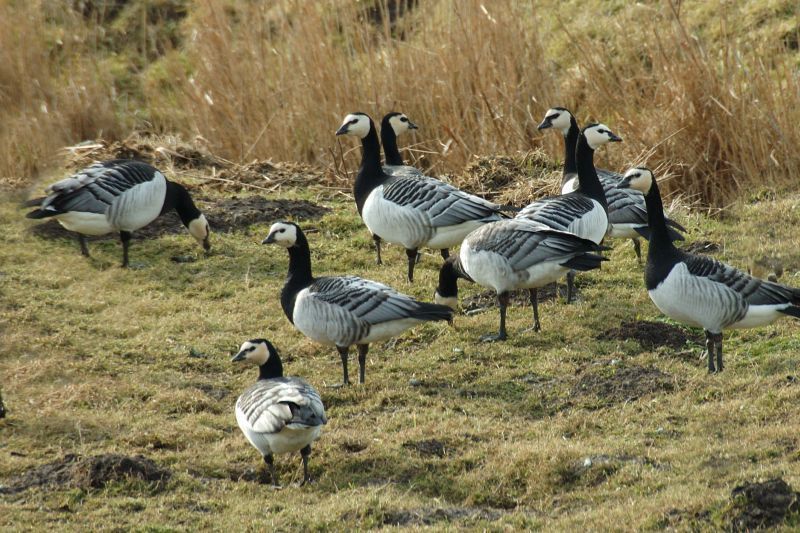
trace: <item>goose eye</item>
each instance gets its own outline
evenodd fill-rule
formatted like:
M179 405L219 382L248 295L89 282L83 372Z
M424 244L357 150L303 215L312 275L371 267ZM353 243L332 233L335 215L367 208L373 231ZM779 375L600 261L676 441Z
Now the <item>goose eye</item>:
M402 122L408 122L408 121L407 117L401 117L400 120Z
M256 347L257 346L252 346L247 350L250 352L251 352L255 351Z
M279 233L281 233L285 232L285 228L281 228L280 230L279 228Z

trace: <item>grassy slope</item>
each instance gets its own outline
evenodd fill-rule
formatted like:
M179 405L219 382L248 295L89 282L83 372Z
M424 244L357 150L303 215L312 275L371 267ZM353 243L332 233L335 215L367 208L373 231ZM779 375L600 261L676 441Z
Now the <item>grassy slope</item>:
M142 270L119 270L119 246L113 241L92 244L93 259L81 258L73 241L46 241L31 235L14 202L0 203L0 308L2 393L11 416L0 422L0 481L67 454L142 453L173 470L167 489L156 493L132 481L93 491L53 487L0 497L0 528L72 528L127 527L142 529L380 526L410 510L441 528L448 524L434 508L468 508L452 519L459 524L567 529L619 526L638 528L693 521L692 513L710 509L710 525L722 522L731 489L740 482L781 476L796 488L800 485L797 409L800 387L786 377L797 376L798 324L787 319L767 328L726 334L727 370L721 376L707 376L696 343L681 349L643 350L636 341L595 341L595 335L634 318L664 321L646 296L630 245L618 242L604 271L581 276L582 303L569 307L553 301L542 304L543 333L522 332L530 323L529 309L510 309L510 342L488 346L475 339L498 325L496 310L457 319L457 328L429 324L400 337L394 346L374 346L369 358L366 387L324 388L341 380L336 352L308 342L288 324L276 300L288 264L284 250L258 245L268 227L251 227L249 234L214 235L214 255L189 264L174 264L169 257L197 250L187 233L133 243L132 260L146 264ZM262 464L236 427L232 410L237 394L255 379L256 370L227 362L241 341L258 336L270 337L283 353L288 373L301 375L320 388L331 419L311 461L316 484L274 492L254 482L229 480ZM310 235L316 273L358 273L428 300L434 289L438 256L426 255L413 287L402 281L404 254L395 246L385 251L385 267L374 266L370 240L350 204L337 197L322 200L335 210L314 226L322 232ZM736 219L708 220L696 214L688 218L692 240L707 239L723 243L722 258L741 267L763 254L782 255L787 268L784 280L797 286L798 257L793 228L783 217L800 218L799 195L733 207ZM619 369L655 367L670 376L674 387L627 402L579 392L578 382L587 375L612 376ZM628 457L577 476L574 465L599 455ZM277 458L283 483L299 480L299 457ZM445 444L444 457L425 455L412 448L431 438ZM314 191L288 193L317 199ZM465 285L465 297L480 290Z

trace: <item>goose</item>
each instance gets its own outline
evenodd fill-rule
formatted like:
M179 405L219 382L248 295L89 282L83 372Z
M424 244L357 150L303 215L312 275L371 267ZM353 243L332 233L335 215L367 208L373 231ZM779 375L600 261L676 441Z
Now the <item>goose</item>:
M247 361L259 365L259 379L240 395L235 405L235 414L238 425L246 438L261 454L270 472L272 485L279 486L274 466L273 454L291 453L300 450L304 472L302 484L312 481L308 469L308 460L311 453L311 443L319 438L322 428L327 422L324 406L318 392L303 379L296 377L284 377L280 356L272 343L264 338L245 341L231 362Z
M640 167L628 171L618 186L622 188L633 188L644 193L647 207L650 236L645 273L645 282L649 296L659 310L674 320L705 330L709 373L723 371L722 333L724 329L756 327L769 324L785 314L800 319L800 289L762 280L707 256L688 253L675 247L668 232L658 185L651 170Z
M535 221L555 229L569 232L597 243L602 241L608 230L608 221L606 197L597 175L593 162L594 151L600 146L609 142L619 142L623 140L602 124L589 124L577 135L575 160L579 186L577 190L558 196L539 199L523 208L515 217ZM566 302L572 302L574 273L569 273L567 277L568 292Z
M600 245L590 240L581 238L571 233L552 229L542 224L525 219L510 219L487 224L472 232L463 242L458 255L448 258L440 269L439 282L435 292L435 302L457 309L457 278L464 278L496 291L500 314L500 324L498 333L481 336L482 341L506 340L506 310L510 297L509 292L518 289L528 289L533 310L534 332L541 329L538 311L537 289L557 280L571 269L585 271L597 268L607 259L592 253L604 249Z
M25 206L38 208L26 214L26 218L37 219L53 217L66 229L77 233L82 254L89 257L86 235L100 236L118 230L123 248L123 258L122 267L127 267L131 233L149 224L165 212L174 208L191 235L201 244L206 251L210 250L210 229L205 216L198 210L186 188L179 184L168 180L159 170L142 161L118 159L96 163L47 187L47 196L27 201Z
M335 345L341 358L344 384L349 384L348 369L349 346L357 345L359 366L359 383L364 384L366 357L370 343L381 341L397 335L415 325L425 321L452 321L453 311L448 306L420 302L383 284L354 276L327 277L315 278L312 274L309 244L302 230L294 223L281 221L273 224L262 244L274 244L287 248L290 260L286 282L281 293L281 305L289 321L302 333L313 341L326 345Z
M502 207L473 195L468 194L451 185L427 176L392 176L383 171L380 162L380 147L376 130L372 119L364 113L353 113L346 116L336 135L348 135L360 137L362 144L362 160L354 185L354 195L358 211L371 233L390 243L402 245L406 250L408 261L408 280L412 283L418 249L423 246L442 250L442 257L448 257L448 249L460 243L467 234L483 224L500 219Z
M649 238L649 234L644 196L638 191L630 189L620 189L616 187L623 175L604 169L595 169L606 196L609 224L608 236L612 238L627 238L632 240L637 260L641 264L641 247L639 237ZM564 164L562 176L562 194L567 194L578 188L576 157L576 145L580 131L574 115L564 107L554 107L547 111L543 120L538 126L539 130L552 128L561 132L564 138ZM679 231L687 231L680 224L668 218L667 223L670 227L669 231L673 240L684 240Z

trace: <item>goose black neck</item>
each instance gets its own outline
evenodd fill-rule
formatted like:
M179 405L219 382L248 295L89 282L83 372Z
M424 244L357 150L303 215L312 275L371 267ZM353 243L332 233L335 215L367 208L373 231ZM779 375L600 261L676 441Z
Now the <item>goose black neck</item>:
M269 356L266 362L259 366L259 380L277 378L283 376L283 372L282 363L279 355L276 349L270 344L268 344Z
M577 190L601 204L606 211L607 209L607 203L604 191L597 174L593 161L594 151L589 145L585 135L581 133L578 137L576 147L576 166L579 185Z
M663 204L657 183L654 178L650 188L645 195L645 201L647 209L648 225L650 229L649 250L654 251L660 249L662 250L675 248L670 237L664 213Z
M460 263L459 255L449 257L440 268L438 285L435 291L442 297L449 298L458 296L458 292L457 281L459 277L459 268L455 265L456 261Z
M161 212L162 214L168 210L174 208L178 214L183 224L188 227L189 223L199 217L201 213L194 203L187 189L183 186L177 183L167 181L167 188L165 200Z
M565 145L564 146L564 161L563 176L573 175L577 173L576 152L576 146L580 135L580 131L576 120L573 115L570 118L570 126L565 135L564 136Z
M374 188L384 183L389 177L383 172L380 159L380 146L378 136L373 122L370 119L370 129L368 133L362 140L362 159L358 174L354 186L354 194L358 210L360 215L367 198Z
M288 248L289 258L289 266L285 285L281 293L281 305L288 319L293 323L293 313L294 305L298 292L314 282L312 271L310 253L308 242L304 234L298 228L297 233L297 241L292 247Z
M385 158L385 165L404 165L404 162L397 145L397 136L389 121L390 116L387 115L382 121L380 136Z

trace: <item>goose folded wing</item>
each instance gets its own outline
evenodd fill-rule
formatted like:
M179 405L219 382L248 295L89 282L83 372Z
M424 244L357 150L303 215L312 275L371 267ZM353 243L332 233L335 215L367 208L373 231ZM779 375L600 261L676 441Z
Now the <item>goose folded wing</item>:
M353 319L370 324L377 324L390 321L414 317L420 308L420 303L407 296L402 294L387 286L380 283L353 276L318 278L309 288L310 295L317 300L338 307L347 313Z
M426 212L435 228L455 225L469 221L495 217L499 209L495 204L473 195L468 194L451 185L429 177L409 177L403 176L389 182L384 188L383 195L385 199L398 205L410 207Z
M608 212L609 222L613 224L638 224L647 225L648 223L646 206L643 195L637 191L626 189L618 189L614 187L605 189L605 193L608 206Z
M566 230L571 223L594 209L595 205L591 199L581 194L569 194L535 202L526 207L515 218L523 218L541 223L555 229Z
M293 425L304 426L311 426L323 424L327 421L321 401L314 390L313 398L307 392L310 386L297 384L289 380L265 380L257 382L240 397L236 407L243 415L248 424L253 431L261 433L275 433L281 431L284 427Z
M800 301L800 290L757 278L707 256L691 255L684 261L687 265L689 272L696 276L704 277L721 284L736 292L750 305L772 305L790 303L797 305Z

